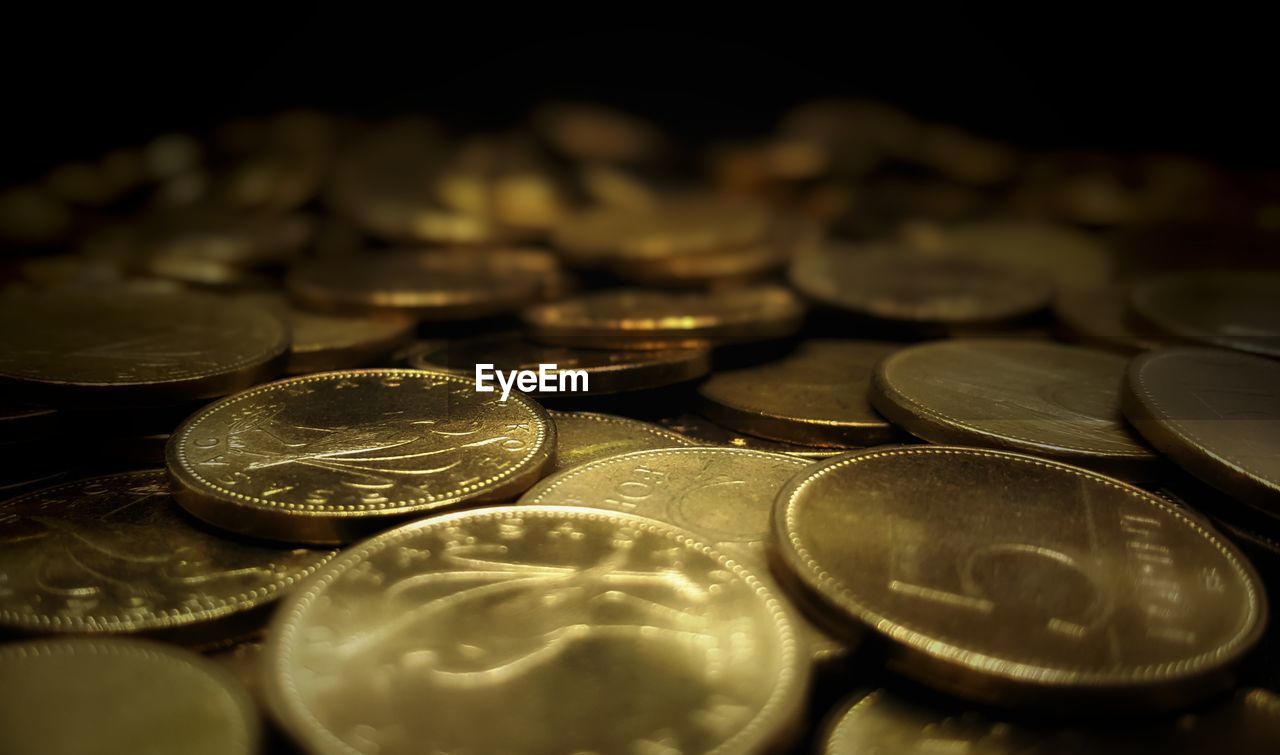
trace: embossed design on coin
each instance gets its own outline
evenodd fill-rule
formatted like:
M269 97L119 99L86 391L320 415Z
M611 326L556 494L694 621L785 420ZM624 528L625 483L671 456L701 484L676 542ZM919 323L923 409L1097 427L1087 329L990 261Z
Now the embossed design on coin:
M891 642L890 664L900 671L945 690L984 701L1023 706L1172 707L1221 690L1231 683L1232 669L1260 638L1266 623L1265 599L1257 576L1236 548L1156 495L1085 470L1020 454L954 447L897 447L842 456L816 465L794 477L775 504L774 531L779 561L832 617L878 631Z
M99 477L47 488L0 504L0 626L16 631L90 633L166 632L176 639L210 640L234 633L238 616L274 600L333 556L333 551L273 548L215 536L189 522L172 499L164 472L156 470Z
M775 742L799 712L805 677L789 615L772 589L737 562L698 542L692 534L662 523L618 513L574 507L531 506L474 510L421 520L378 536L344 553L297 594L279 614L267 647L267 694L278 719L314 753L453 751L546 753L660 751L729 753L761 750Z
M476 393L470 379L416 370L374 369L319 374L280 381L224 399L195 414L175 432L167 451L167 465L179 488L178 497L184 508L210 523L250 535L299 542L343 542L401 518L469 501L499 501L524 491L552 462L556 433L545 411L527 397L513 393L505 403L494 393Z
M1090 349L1037 341L966 339L928 343L906 348L886 358L876 369L870 394L872 405L892 422L919 437L933 442L983 445L1033 453L1087 467L1132 480L1150 480L1157 474L1160 459L1125 427L1119 409L1119 391L1127 360L1119 356Z
M0 751L10 755L136 755L144 753L188 753L192 755L252 755L259 751L260 723L249 696L225 670L194 653L159 643L127 639L55 639L0 645Z

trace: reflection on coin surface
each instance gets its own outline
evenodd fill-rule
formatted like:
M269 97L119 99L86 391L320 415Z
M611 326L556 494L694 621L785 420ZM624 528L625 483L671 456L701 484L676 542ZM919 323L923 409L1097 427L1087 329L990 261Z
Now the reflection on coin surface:
M821 252L802 255L791 265L790 278L798 290L815 301L877 320L900 325L947 326L997 323L1031 315L1049 305L1052 289L1047 278L955 257L919 253L894 248L850 249L832 246Z
M876 369L871 391L872 405L892 422L919 437L933 442L981 445L1028 452L1087 467L1132 480L1151 480L1158 470L1159 458L1126 428L1119 411L1119 391L1127 361L1120 356L1090 349L1037 341L968 339L933 342L903 349L885 359Z
M919 446L871 450L830 459L799 473L779 495L773 521L778 560L834 616L871 628L891 641L890 666L926 683L973 699L1018 706L1172 707L1221 690L1231 682L1231 669L1262 635L1266 617L1265 600L1256 574L1234 547L1160 497L1086 470L1020 454L955 447Z
M132 293L124 290L98 293L84 291L38 294L11 293L0 298L0 378L19 389L65 400L95 396L130 401L158 402L223 395L276 375L282 369L289 344L289 331L276 315L262 308L190 292L177 295Z
M213 535L188 519L171 497L164 471L154 470L96 477L40 490L0 504L0 626L18 632L116 633L161 632L179 639L207 641L239 632L243 614L274 600L334 555L332 551L276 548Z
M694 445L694 442L682 436L646 422L604 414L588 412L567 412L551 411L550 415L556 427L557 444L555 472L559 472L590 461L633 451Z
M420 369L443 371L473 378L476 364L489 364L502 371L537 370L541 364L556 365L559 370L583 370L589 375L589 395L602 395L661 387L702 376L710 370L710 353L704 349L680 349L657 351L623 351L596 349L576 349L543 345L531 342L516 334L511 334L450 343L441 343L416 351L408 361L411 366ZM535 391L528 395L540 395Z
M59 639L0 645L0 751L10 755L157 755L180 753L216 755L251 755L258 752L260 722L248 696L229 674L197 654L158 643L119 639Z
M505 403L498 393L477 393L471 379L416 370L372 369L325 373L279 381L226 398L194 414L175 433L167 450L167 464L184 508L212 524L249 535L295 542L340 543L404 518L464 502L497 501L519 494L539 478L552 461L556 432L543 408L514 391Z
M425 519L384 533L345 552L282 607L268 642L266 680L273 711L295 737L315 753L504 752L753 752L763 750L793 723L802 703L805 672L789 614L771 587L733 559L701 543L693 534L663 523L619 513L576 507L524 506L475 510Z
M698 445L723 446L796 456L801 458L822 459L841 453L844 449L836 447L809 446L775 441L739 433L714 423L698 415L687 413L672 417L665 417L658 420L660 425L694 441Z
M460 319L498 315L541 300L564 284L554 256L544 250L514 249L481 250L459 249L375 253L310 261L294 268L285 281L291 295L304 306L323 311L350 313L398 312L429 319Z
M700 347L722 343L786 337L800 328L803 308L790 290L778 286L761 285L707 293L674 293L640 290L618 290L602 291L528 309L522 314L533 338L546 343L587 348L658 349Z
M1274 516L1280 516L1280 362L1216 349L1177 348L1150 352L1131 361L1122 397L1125 414L1137 430L1153 445L1187 471L1231 495Z
M1059 329L1065 338L1087 345L1127 353L1135 353L1162 346L1160 338L1139 332L1129 320L1127 294L1118 288L1060 290L1054 299L1053 310Z
M880 360L898 348L896 344L864 341L812 340L804 343L782 360L744 369L715 373L698 387L703 410L710 418L730 428L775 440L813 445L870 445L890 441L895 433L888 422L873 410L867 397L872 370Z
M823 751L826 755L925 755L942 752L965 753L969 755L1077 755L1170 755L1217 752L1230 753L1259 753L1280 751L1280 696L1261 688L1238 691L1233 698L1192 714L1157 722L1068 727L1029 723L1019 724L945 701L916 701L882 689L862 695L841 711L830 727Z
M1206 271L1200 270L1160 275L1136 284L1130 294L1130 304L1135 315L1164 334L1201 343L1276 357L1280 354L1280 274L1269 271Z
M346 317L289 309L288 320L292 328L293 338L287 370L291 374L303 374L325 370L342 369L363 366L384 357L411 339L416 322L408 317L385 314L375 317Z

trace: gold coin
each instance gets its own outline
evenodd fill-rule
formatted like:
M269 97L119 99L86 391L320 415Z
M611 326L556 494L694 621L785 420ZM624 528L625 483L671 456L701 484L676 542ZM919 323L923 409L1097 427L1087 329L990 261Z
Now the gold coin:
M895 434L891 424L872 409L867 396L872 370L878 362L898 348L895 344L867 341L810 340L803 343L796 351L779 361L748 368L715 373L698 387L702 411L711 419L727 427L770 439L807 445L856 446L890 442Z
M778 496L773 523L778 560L832 616L875 631L889 641L891 668L946 691L981 701L1014 706L1057 707L1073 710L1175 707L1228 687L1233 669L1264 633L1267 610L1261 585L1251 566L1230 543L1156 495L1082 469L1021 454L956 447L920 446L877 449L830 459L799 473Z
M789 336L799 329L803 315L802 304L786 289L769 284L707 293L672 293L638 290L611 290L582 295L559 302L526 309L522 316L534 340L557 345L585 348L655 350L677 348L693 348Z
M332 551L277 548L218 537L190 523L173 500L163 471L153 470L95 477L44 489L0 503L0 584L0 627L23 633L152 633L187 642L205 643L235 635L262 618L263 608L334 555Z
M395 312L426 319L468 319L502 314L545 299L564 284L555 258L545 251L513 248L485 250L460 249L392 252L309 261L294 268L285 279L290 295L304 307L327 312L373 314Z
M1069 227L1037 222L1000 220L996 221L978 221L942 229L937 244L943 251L990 265L1018 270L1051 278L1060 289L1095 288L1109 284L1114 274L1114 264L1111 254L1096 236Z
M534 118L534 124L543 137L556 151L571 159L594 163L643 163L660 157L666 146L662 133L653 125L633 115L598 105L582 103L553 103L540 107Z
M294 214L279 215L246 213L212 208L195 208L157 216L143 223L134 267L149 273L160 268L169 260L214 263L240 268L285 264L297 256L312 236L312 224L306 217Z
M1096 289L1080 289L1059 291L1053 302L1053 312L1061 333L1066 339L1090 346L1131 354L1159 347L1164 344L1158 337L1141 332L1130 320L1126 293L1117 287Z
M292 307L283 296L273 293L241 295L250 301L273 308L291 328L292 340L286 372L290 374L307 374L321 371L347 369L369 365L388 356L411 340L416 328L416 320L398 313L383 313L376 316L345 316L312 312Z
M176 497L185 509L211 524L248 535L293 542L335 543L348 541L403 519L462 504L509 499L526 489L552 465L556 438L554 426L541 406L517 392L502 402L498 393L478 394L471 379L416 370L371 369L326 373L283 380L236 394L197 412L175 431L167 450L167 465L177 487Z
M131 403L155 403L224 395L277 375L284 365L290 341L287 327L271 311L202 294L146 294L119 290L94 293L84 291L37 294L11 293L0 298L0 377L14 388L61 402L98 398Z
M873 753L893 753L897 755L926 755L939 752L954 752L969 755L1016 755L1022 753L1044 753L1048 755L1189 755L1215 752L1252 753L1276 752L1280 747L1280 697L1265 689L1242 689L1227 701L1168 720L1068 726L1028 721L1018 722L942 700L918 700L880 689L859 695L835 715L828 730L823 751L824 755L869 755Z
M550 415L556 426L557 438L556 464L555 473L596 460L633 451L694 445L694 442L685 437L646 422L599 413L551 411Z
M800 713L807 675L790 614L773 588L744 564L702 543L695 534L663 523L620 513L577 507L517 506L473 510L429 518L386 532L346 551L278 613L267 644L266 690L274 715L310 753L378 752L384 754L455 751L545 753L670 751L710 753L758 752L779 746Z
M930 442L978 445L1021 451L1076 464L1132 480L1153 480L1159 471L1160 458L1131 433L1120 414L1119 393L1126 365L1124 357L1090 349L1037 341L973 339L933 342L906 348L886 358L875 370L870 401L882 415L909 432Z
M856 249L829 247L823 251L799 256L790 268L790 280L801 293L817 302L869 318L897 325L934 326L989 325L1025 318L1047 307L1053 290L1047 278L955 257L890 248Z
M687 413L671 417L665 417L658 420L660 425L694 441L698 445L722 446L774 453L778 453L810 459L824 459L842 452L842 448L811 446L779 442L735 432L698 415Z
M1151 351L1132 360L1122 392L1122 407L1127 418L1146 440L1190 473L1234 497L1273 516L1280 516L1280 421L1280 363L1267 359L1215 349L1177 348Z
M1130 305L1137 318L1169 337L1280 358L1280 274L1269 271L1193 271L1165 274L1139 282L1130 291Z
M56 639L0 645L0 728L0 751L10 755L137 755L141 753L186 753L190 755L252 755L259 751L261 725L250 698L228 673L195 653L154 642L118 639Z
M579 370L587 373L589 389L585 395L604 395L656 388L703 377L710 369L710 353L704 349L683 349L656 351L622 351L579 349L541 345L529 341L517 334L506 334L454 342L443 342L417 350L408 358L408 364L416 369L436 370L473 378L477 364L489 364L501 371L528 370L537 371L541 364L554 365L561 370ZM539 395L537 390L528 395Z

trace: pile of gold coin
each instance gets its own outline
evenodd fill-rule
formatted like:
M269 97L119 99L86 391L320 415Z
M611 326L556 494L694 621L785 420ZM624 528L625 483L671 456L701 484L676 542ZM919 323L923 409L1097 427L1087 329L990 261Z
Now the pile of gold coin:
M1274 257L1275 178L1170 155L1033 153L872 102L827 100L795 107L773 133L694 146L638 116L587 103L549 102L506 131L457 135L421 114L380 122L292 111L143 142L0 191L0 427L0 704L0 753L610 754L769 753L1280 753L1280 639L1269 620L1280 586L1280 275ZM1196 256L1166 241L1173 238L1243 240Z

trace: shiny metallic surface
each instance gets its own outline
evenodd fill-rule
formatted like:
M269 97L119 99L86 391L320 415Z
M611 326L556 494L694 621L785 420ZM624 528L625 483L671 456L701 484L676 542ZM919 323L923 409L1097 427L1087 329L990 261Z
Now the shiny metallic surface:
M649 449L678 447L696 445L691 440L652 424L622 417L590 412L570 412L550 411L550 415L556 427L556 464L553 472L560 472L590 462L624 453Z

